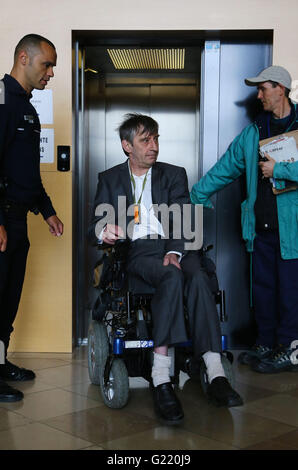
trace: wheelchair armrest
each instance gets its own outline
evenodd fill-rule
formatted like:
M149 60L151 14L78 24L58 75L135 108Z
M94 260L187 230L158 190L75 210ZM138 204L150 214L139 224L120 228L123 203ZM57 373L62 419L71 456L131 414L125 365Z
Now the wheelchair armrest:
M94 245L98 250L106 250L113 249L117 250L119 248L129 246L130 242L130 240L128 239L119 239L113 244L103 243L99 243L99 242Z
M213 249L213 245L211 243L210 245L204 246L203 245L202 250L205 254L206 253L212 249Z

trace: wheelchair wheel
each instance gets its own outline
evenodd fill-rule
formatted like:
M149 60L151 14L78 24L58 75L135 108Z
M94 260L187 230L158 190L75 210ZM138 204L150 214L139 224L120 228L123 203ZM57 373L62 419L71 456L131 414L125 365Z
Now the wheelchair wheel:
M91 383L96 385L100 385L104 367L108 356L109 349L107 331L105 325L95 320L92 320L89 327L88 334L88 364L89 376Z
M123 360L119 358L115 358L113 361L108 381L105 386L104 379L104 370L102 373L100 381L101 388L101 392L104 403L110 408L119 409L123 407L127 404L129 396L129 384L128 373L125 364Z
M228 381L232 387L233 389L235 386L235 379L232 367L232 364L230 360L224 355L222 355L221 358L222 365L225 373L225 375ZM207 391L209 383L205 364L204 360L202 358L200 368L200 379L202 388L205 395L207 395Z

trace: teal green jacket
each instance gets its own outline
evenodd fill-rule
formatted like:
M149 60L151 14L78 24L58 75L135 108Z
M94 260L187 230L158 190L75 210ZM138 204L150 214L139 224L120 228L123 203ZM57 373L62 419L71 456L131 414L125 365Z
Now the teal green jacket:
M257 193L257 184L259 153L259 129L255 123L246 127L233 141L226 152L199 182L194 185L190 193L192 204L202 204L206 207L214 208L209 198L218 191L235 180L245 172L246 178L247 198L241 203L241 214L242 236L246 244L247 252L253 252L253 242L256 235L255 230L255 218L254 209ZM283 259L291 259L298 258L298 189L277 195L277 205L279 228L281 255ZM284 189L286 180L298 182L298 162L290 163L283 162L275 164L273 174L278 189Z

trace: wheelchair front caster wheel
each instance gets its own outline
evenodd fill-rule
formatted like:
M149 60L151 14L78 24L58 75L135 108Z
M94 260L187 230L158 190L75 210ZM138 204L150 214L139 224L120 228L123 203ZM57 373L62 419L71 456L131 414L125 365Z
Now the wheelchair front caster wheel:
M125 364L123 360L119 358L115 358L113 361L108 381L105 384L104 375L104 370L100 379L101 391L102 397L105 405L111 408L119 409L123 407L127 404L129 396L129 384L128 373Z

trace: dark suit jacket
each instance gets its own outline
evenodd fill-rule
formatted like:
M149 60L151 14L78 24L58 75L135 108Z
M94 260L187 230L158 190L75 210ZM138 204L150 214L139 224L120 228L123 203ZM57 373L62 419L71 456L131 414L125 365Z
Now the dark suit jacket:
M99 173L97 189L94 203L93 218L89 230L89 239L92 244L96 244L97 239L95 233L99 234L104 224L107 220L102 212L99 216L98 208L96 216L96 208L103 204L110 204L115 210L115 219L107 222L123 226L120 222L121 215L118 206L119 201L118 197L123 195L124 209L126 213L129 206L134 204L128 165L127 161L103 172ZM190 204L187 176L184 168L161 162L156 162L152 168L152 176L151 180L152 190L152 198L153 204L166 204L170 206L177 203L181 208L183 204ZM184 252L184 247L183 230L181 229L181 239L174 239L172 229L170 223L169 237L165 244L166 252L175 251ZM133 214L126 216L126 228L133 219ZM181 221L182 219L182 208L181 210ZM170 222L172 214L170 211ZM160 219L160 212L157 217Z

